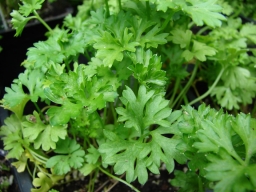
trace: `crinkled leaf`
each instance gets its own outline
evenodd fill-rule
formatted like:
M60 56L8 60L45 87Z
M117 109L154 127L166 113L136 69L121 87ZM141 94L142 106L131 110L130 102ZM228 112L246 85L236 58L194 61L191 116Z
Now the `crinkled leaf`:
M216 50L213 48L205 44L194 40L193 42L193 46L191 51L189 50L185 50L182 55L187 61L189 61L195 57L196 58L201 61L206 61L206 56L212 56L216 54Z
M24 91L21 82L19 82L18 80L12 84L11 87L12 88L6 87L5 90L6 92L1 102L3 103L3 107L8 109L15 113L18 117L21 117L23 113L24 108L26 104L29 100L30 98L28 94L24 93Z
M97 49L96 57L97 57L104 60L103 61L104 65L110 67L112 66L114 61L116 60L118 61L122 61L123 59L123 51L126 51L135 52L136 49L134 48L138 45L140 45L136 42L130 42L131 36L132 38L132 33L130 33L128 32L128 28L127 28L123 31L123 35L121 40L118 40L109 33L110 32L105 31L102 37L98 42L94 44L94 48Z
M74 140L67 138L64 140L60 140L57 144L56 149L53 151L58 154L60 154L54 156L47 160L46 165L47 168L51 168L53 169L53 173L57 175L63 175L67 173L73 168L77 169L81 167L83 165L85 152L82 150L80 145Z
M21 156L24 150L22 143L22 139L21 124L18 118L14 115L14 114L9 117L5 119L4 123L6 124L2 126L0 131L0 135L4 137L2 139L4 143L4 149L9 151L6 157L9 158L13 158L20 159Z
M176 28L170 32L173 35L168 38L174 43L180 45L181 48L185 48L189 46L191 40L192 32L193 31L187 30L185 31L181 29L177 28Z
M13 10L10 15L12 16L12 18L11 22L13 26L13 27L16 31L15 36L19 36L22 32L24 28L28 21L32 19L32 17L25 17L18 12L19 11Z
M186 1L192 4L185 7L183 7L183 11L190 15L193 20L198 26L202 26L204 23L209 26L212 27L220 27L222 22L220 22L227 19L220 13L222 9L219 5L216 4L217 0L199 1L201 0L188 0Z
M56 148L56 144L60 138L63 139L66 137L67 133L67 125L62 125L56 126L48 125L44 124L37 113L38 112L34 112L32 117L32 115L31 115L27 117L27 121L23 122L22 124L24 128L23 130L23 134L26 139L27 137L29 141L34 143L34 145L35 149L39 149L42 145L42 149L45 151Z
M38 172L37 175L38 177L33 180L33 185L37 188L35 189L31 189L31 192L44 192L50 190L50 188L54 186L58 181L59 183L59 180L63 179L64 176L52 175L50 177L46 175L46 174L42 172Z
M19 11L22 15L27 16L35 10L41 9L42 5L42 3L46 0L22 0L22 3L19 8Z
M136 95L133 92L129 87L126 87L126 90L123 91L123 96L121 99L126 108L119 107L115 109L119 115L118 121L122 122L125 121L125 126L129 128L133 128L137 130L139 133L145 129L145 122L140 120L142 120L144 116L144 110L145 106L149 99L153 96L154 92L155 91L149 91L148 93L145 86L140 86L138 93L138 97L136 99Z

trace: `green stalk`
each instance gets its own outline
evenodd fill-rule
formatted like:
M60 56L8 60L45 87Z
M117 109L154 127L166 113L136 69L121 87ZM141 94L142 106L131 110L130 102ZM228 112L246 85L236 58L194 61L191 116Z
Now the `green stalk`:
M202 95L197 98L189 103L188 105L192 105L197 102L203 99L209 95L216 86L220 79L225 69L226 68L222 68L219 74L212 85L208 90L207 92L206 92Z
M106 12L106 16L109 17L110 15L109 7L108 0L105 0Z
M119 9L120 12L122 9L121 0L117 0L118 5Z
M170 100L170 104L172 104L175 96L176 96L176 94L178 90L178 88L180 84L180 78L177 78L176 82L175 80L175 83L172 96Z
M98 167L100 171L112 178L118 181L123 183L128 186L132 189L137 192L141 192L139 190L129 183L122 179L117 177L106 171L100 167Z
M34 10L33 12L37 19L46 27L49 32L52 32L52 30L50 26L40 17L38 13Z
M114 104L115 103L110 103L111 110L114 120L114 126L117 122L117 118L115 109Z
M147 14L147 18L150 19L150 14L151 10L150 12L150 6L149 1L146 1L146 9L147 13L145 14Z
M200 35L209 29L211 28L208 26L206 26L202 28L197 32L197 35Z
M173 108L176 104L181 98L184 94L186 94L187 91L191 85L195 77L197 72L198 66L199 65L197 61L196 63L191 76L188 82L177 97L175 101L172 103L170 107Z

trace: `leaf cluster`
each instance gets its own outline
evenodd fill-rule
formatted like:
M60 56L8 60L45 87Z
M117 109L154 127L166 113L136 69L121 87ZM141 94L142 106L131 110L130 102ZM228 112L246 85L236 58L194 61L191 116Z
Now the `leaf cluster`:
M75 169L85 176L90 175L91 180L88 185L88 191L94 191L94 182L98 175L99 171L126 184L137 191L130 183L138 179L139 183L146 184L150 173L157 174L164 163L168 172L175 171L175 178L171 181L172 185L179 187L181 191L203 191L207 188L212 188L217 191L251 191L255 189L255 118L236 111L242 111L241 105L249 105L255 98L255 56L256 52L250 47L256 44L255 27L252 23L243 24L241 19L237 18L231 5L222 0L160 0L133 0L85 1L78 9L76 16L67 15L62 24L51 29L37 12L42 6L43 0L22 0L18 10L12 12L12 25L19 36L29 19L37 19L48 29L47 40L36 42L27 50L27 58L22 64L26 69L13 82L12 86L5 89L6 93L1 101L1 105L14 113L5 122L0 131L5 147L9 152L7 158L18 159L12 164L21 172L28 168L33 179L34 191L47 191ZM197 110L191 106L199 101L209 101L204 98L209 99L219 110L201 105ZM188 165L189 171L185 173L175 170L174 163ZM210 87L202 93L196 83L203 82ZM28 114L24 112L30 102L36 106ZM197 93L198 98L191 101L188 91ZM223 113L227 108L234 116ZM125 181L117 177L125 173Z

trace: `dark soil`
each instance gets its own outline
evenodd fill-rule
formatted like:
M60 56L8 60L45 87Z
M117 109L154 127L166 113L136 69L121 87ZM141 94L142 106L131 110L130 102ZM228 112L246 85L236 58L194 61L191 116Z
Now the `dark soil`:
M132 185L142 192L177 192L178 190L177 188L170 185L170 180L174 177L173 173L169 174L167 170L160 170L160 175L156 175L150 174L149 175L148 181L143 185L139 184L138 181L131 183ZM122 183L115 180L113 180L108 177L104 175L100 175L100 176L95 184L94 191L95 192L132 192L133 190L128 186ZM88 180L85 178L84 180L80 180L74 181L73 182L58 186L57 186L53 188L61 192L86 192L86 185L88 184ZM179 169L183 169L182 167L178 167ZM121 178L125 179L125 175Z

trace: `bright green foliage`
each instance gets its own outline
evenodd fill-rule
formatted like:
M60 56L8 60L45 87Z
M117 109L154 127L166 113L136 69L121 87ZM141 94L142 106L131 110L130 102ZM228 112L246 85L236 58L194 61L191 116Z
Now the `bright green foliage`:
M203 191L212 188L216 191L253 191L256 187L256 165L255 120L248 115L240 114L235 117L202 105L196 110L191 107L193 103L207 101L217 108L222 107L234 114L243 109L241 105L252 103L256 94L256 67L255 50L251 48L256 42L254 24L246 24L236 16L240 14L240 7L230 7L231 2L220 0L112 0L86 1L79 7L77 16L68 15L60 25L52 29L38 15L37 10L41 8L43 0L23 0L18 11L12 11L12 22L18 36L30 19L37 19L48 29L47 40L36 42L28 50L26 60L21 64L27 69L13 81L11 88L6 88L6 93L1 101L3 107L14 112L1 128L0 133L3 137L5 149L9 151L8 158L18 158L14 165L19 171L23 171L29 162L35 188L31 191L49 191L56 183L74 170L90 178L87 188L89 192L94 191L94 183L100 171L115 179L114 174L119 175L126 174L126 180L118 179L127 184L137 179L142 185L148 181L148 172L159 174L162 163L170 173L174 170L175 161L179 164L188 164L188 173L175 172L176 178L171 181L173 185L180 187L180 191ZM197 90L204 81L209 87L201 90ZM193 92L200 97L194 100L188 92ZM35 103L36 111L30 110L30 102ZM247 110L255 111L255 106L251 105ZM181 104L189 104L179 111ZM227 20L223 14L230 16Z
M16 31L16 32L15 36L19 36L22 32L24 28L28 21L32 19L34 17L25 17L18 12L19 11L13 10L11 14L12 18L12 22L13 26Z
M27 121L23 122L22 125L23 127L24 125L23 134L26 139L27 137L29 142L33 142L34 144L34 148L36 149L40 149L38 148L42 147L42 149L46 151L50 149L56 149L56 143L60 138L63 139L66 137L67 133L67 125L61 125L57 126L47 125L43 123L39 116L37 112L34 112L32 117L32 115L27 116Z
M98 109L102 109L106 104L107 101L113 101L117 95L114 89L114 87L111 81L107 81L107 79L94 77L89 81L86 81L86 77L84 73L85 66L80 65L74 72L70 70L69 74L63 73L59 76L48 76L49 84L45 89L45 93L48 99L54 102L63 105L59 107L55 106L48 109L47 114L49 115L51 124L54 125L58 125L63 124L68 122L70 118L74 118L78 116L83 107L87 109L88 113L91 113Z
M25 105L29 101L30 97L25 93L24 93L21 82L20 82L17 80L14 85L13 83L11 86L11 88L7 87L6 89L5 87L6 95L5 93L3 100L0 102L3 103L4 108L6 108L10 110L15 113L18 117L21 117L23 113Z
M170 116L171 111L168 107L168 101L164 100L161 96L154 95L153 91L147 92L145 86L140 86L137 98L131 89L127 87L125 91L123 91L123 97L120 98L126 108L116 108L118 114L120 115L118 121L125 122L124 126L120 129L131 129L131 135L126 140L122 138L115 133L108 130L104 130L104 134L108 141L104 144L100 145L99 151L104 154L103 159L106 164L114 165L114 170L116 174L122 174L126 171L126 179L129 183L137 178L142 185L147 181L148 176L147 173L147 169L156 174L157 174L162 161L166 164L167 169L170 173L174 167L174 163L171 159L175 158L178 162L184 162L184 157L175 148L179 140L169 139L161 134L171 134L170 122L164 119ZM149 129L150 125L155 125L157 124L162 126L153 131ZM149 134L152 139L147 143L142 142L144 137L148 138ZM131 138L139 136L142 139L136 140Z
M167 80L165 71L161 70L162 67L161 58L156 55L152 55L152 52L148 50L148 51L145 52L140 49L138 49L135 54L131 54L130 56L134 64L135 65L133 65L127 68L133 72L133 76L138 80L140 84L144 85L153 89L156 87L159 89L160 88L166 84L166 80Z
M172 31L171 32L172 36L169 38L173 43L178 44L179 44L181 48L187 48L189 47L192 35L192 31L188 30L185 31L181 29L180 29L177 28Z
M41 9L42 5L42 3L45 1L43 0L22 0L22 3L20 7L19 8L19 12L25 16L29 16L29 14L30 14L35 10Z
M206 61L206 56L211 56L215 55L216 51L215 49L211 47L206 45L207 44L201 43L199 42L194 40L193 42L193 46L191 51L189 50L185 50L182 55L186 60L187 61L189 61L195 57L196 58L200 61Z
M73 168L77 169L81 167L83 165L85 152L84 151L81 147L76 141L69 138L64 139L66 140L59 140L57 143L56 149L54 149L54 152L58 154L50 158L46 163L46 167L51 168L53 169L53 173L57 175L63 175L67 173Z
M156 4L157 4L157 8L158 10L167 11L167 7L171 9L173 9L177 12L180 10L189 15L198 26L202 26L204 23L209 26L212 27L217 27L221 26L221 21L226 19L225 18L225 17L218 12L220 12L222 8L218 5L216 3L217 0L202 1L198 0L175 0L170 2L169 0L161 0L163 1L157 0L147 0Z
M14 82L11 88L13 89L7 88L6 89L7 94L5 94L3 101L2 100L4 106L15 113L19 116L23 113L23 109L29 99L33 102L37 102L39 97L42 99L45 99L42 88L42 81L44 77L44 75L41 71L37 70L33 70L33 71L29 70L25 70L25 72L24 73L20 73L19 77ZM23 85L27 88L29 93L25 93L23 89Z
M174 168L174 164L173 157L179 162L184 163L186 159L174 148L177 144L178 140L166 138L160 134L165 134L170 133L170 129L160 129L151 132L152 140L148 143L144 143L138 140L126 140L122 139L117 135L113 132L108 131L104 129L104 135L109 141L105 143L100 146L99 151L104 154L103 161L105 164L114 165L114 170L116 174L120 175L126 172L126 179L129 183L133 181L138 177L138 181L143 184L147 181L148 177L147 168L154 174L159 174L159 169L161 162L165 163L168 171L171 172Z
M119 115L118 121L122 122L125 121L125 127L130 128L134 128L140 135L144 134L145 129L147 129L149 125L154 124L165 126L169 126L169 122L164 119L170 115L171 111L168 107L168 101L163 99L161 96L154 96L154 91L147 92L145 85L139 87L137 99L133 91L128 87L123 92L123 97L120 98L126 108L117 107L116 110Z
M63 176L50 175L52 176L50 177L46 175L46 174L42 172L38 172L37 174L38 178L35 178L33 181L33 185L38 188L34 189L31 189L31 192L44 192L50 190L51 187L55 184L61 179L63 179Z
M201 163L189 163L189 167L196 171L196 165L199 170L199 174L207 179L207 180L217 182L214 187L214 191L242 191L249 191L255 189L256 185L254 178L255 174L255 167L254 160L256 153L255 147L256 143L255 141L256 135L255 129L253 128L255 124L255 119L251 119L250 115L240 114L236 117L231 116L220 111L209 110L209 107L205 108L205 106L200 106L198 112L188 107L184 108L185 112L182 118L189 120L187 127L192 127L185 135L184 133L183 144L187 143L188 147L182 147L187 150L184 154L190 159L204 159L201 157L191 156L190 153L199 153L206 157ZM184 125L179 128L183 132ZM194 138L190 141L186 138ZM177 146L181 149L181 143ZM177 185L182 186L182 183Z
M193 20L198 26L202 26L204 23L209 26L212 27L220 27L221 25L221 20L225 20L225 17L221 14L218 12L221 11L221 7L215 4L217 0L213 0L203 1L203 2L199 0L187 0L187 2L191 3L191 6L188 6L184 7L184 12L185 12L190 15Z
M130 42L132 35L131 33L128 33L128 29L126 28L122 37L122 42L118 41L117 42L115 38L113 38L109 32L105 32L100 40L94 46L94 48L100 50L96 53L96 57L103 59L104 65L107 66L111 67L111 66L114 61L114 60L121 61L123 58L123 51L127 50L133 52L135 52L135 46L139 45L138 43L134 42Z
M12 115L5 120L5 125L2 126L0 131L0 135L3 136L3 139L2 139L5 144L4 150L9 150L9 152L6 157L9 158L14 158L19 159L24 151L23 144L25 144L25 142L22 138L21 127L20 121L18 119L15 115Z
M172 182L170 182L172 186L180 187L179 192L203 192L204 190L203 186L202 179L199 175L194 172L187 171L185 174L183 171L175 170L174 172L175 178L170 181Z
M61 46L52 38L51 38L44 42L38 42L34 44L34 47L29 48L27 53L28 57L26 61L25 62L25 66L27 65L31 66L31 65L35 68L47 67L48 68L53 63L61 63L63 62L64 56L61 52Z
M256 26L250 23L243 25L241 30L240 32L242 36L247 38L252 42L255 44L256 42L256 31L255 33L256 29Z

